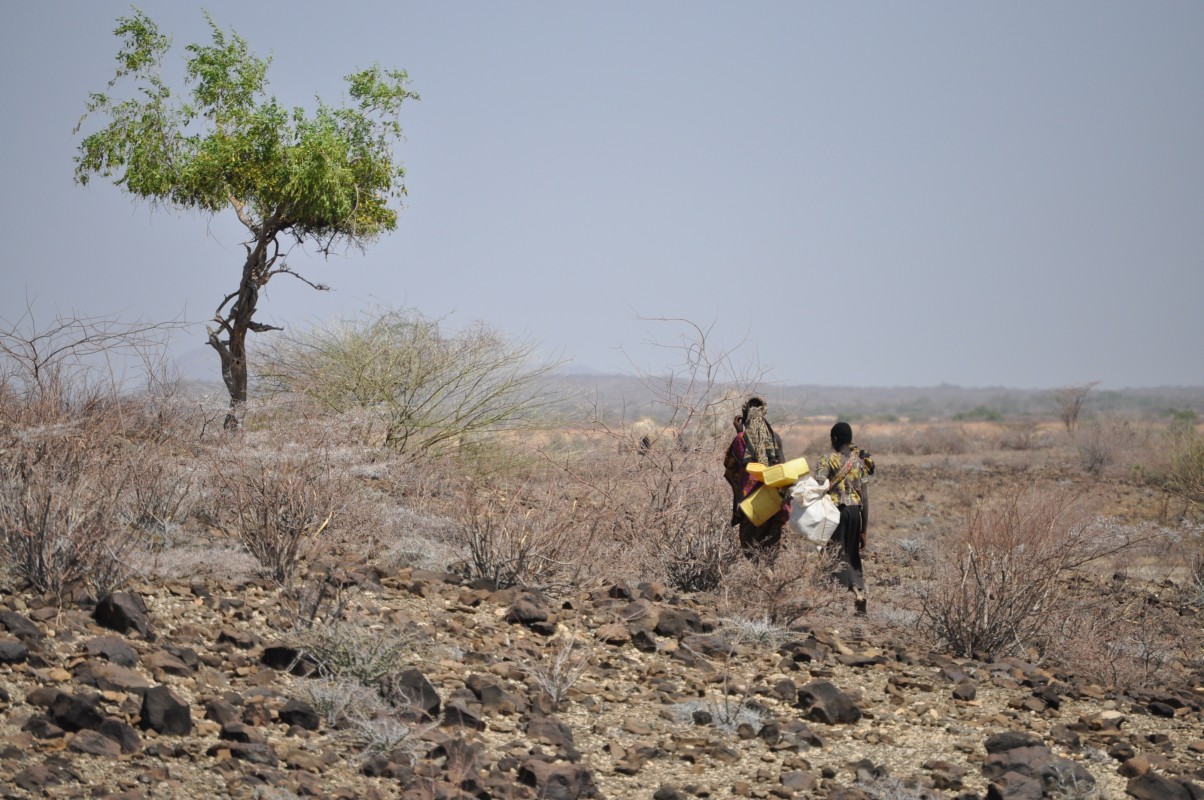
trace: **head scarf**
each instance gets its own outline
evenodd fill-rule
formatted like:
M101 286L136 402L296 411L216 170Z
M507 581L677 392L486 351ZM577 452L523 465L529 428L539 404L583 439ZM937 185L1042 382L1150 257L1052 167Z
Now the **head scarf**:
M774 436L768 422L765 405L749 405L746 410L745 421L745 434L748 445L755 455L758 461L768 465L776 463L780 460Z

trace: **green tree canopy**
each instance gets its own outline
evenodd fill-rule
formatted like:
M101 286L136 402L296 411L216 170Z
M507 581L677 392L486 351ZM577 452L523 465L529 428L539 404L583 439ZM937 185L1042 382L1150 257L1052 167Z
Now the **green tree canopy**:
M214 213L230 208L249 232L239 289L223 297L209 329L209 342L221 356L223 377L235 407L247 398L246 332L272 329L254 321L259 289L278 273L292 273L282 257L290 243L313 242L323 254L334 248L362 247L396 226L398 199L405 194L403 167L395 161L392 146L402 138L398 116L402 102L418 96L407 89L407 73L374 66L347 76L347 99L337 107L318 100L315 109L285 108L266 92L269 60L256 57L239 34L223 31L210 17L211 43L187 45L183 91L176 92L163 78L162 66L172 43L145 14L138 12L119 19L114 34L122 40L115 73L105 92L91 95L76 133L91 119L102 119L105 125L83 137L76 158L75 180L85 186L94 175L105 178L135 197L176 210ZM132 90L121 96L114 93L119 87Z

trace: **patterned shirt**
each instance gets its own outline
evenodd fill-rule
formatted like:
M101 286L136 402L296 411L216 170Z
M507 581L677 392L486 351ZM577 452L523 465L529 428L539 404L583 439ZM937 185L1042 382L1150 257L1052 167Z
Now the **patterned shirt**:
M854 445L849 454L856 456L854 463L844 476L829 488L829 494L837 505L861 506L863 502L863 491L874 471L874 463L872 458L867 452L863 457L857 454L863 453ZM821 458L815 472L817 481L822 482L839 473L849 456L841 453L833 452Z

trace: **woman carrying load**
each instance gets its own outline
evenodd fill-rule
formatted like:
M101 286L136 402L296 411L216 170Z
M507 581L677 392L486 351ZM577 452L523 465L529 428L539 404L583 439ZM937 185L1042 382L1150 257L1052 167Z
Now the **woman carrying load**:
M725 477L733 492L731 526L739 526L739 541L744 555L751 559L773 559L780 544L782 528L789 518L790 510L788 504L767 521L759 526L753 524L740 509L740 503L756 491L761 485L759 478L747 471L750 462L772 467L785 461L781 440L768 421L765 399L753 396L743 405L741 414L732 421L736 432L724 458Z

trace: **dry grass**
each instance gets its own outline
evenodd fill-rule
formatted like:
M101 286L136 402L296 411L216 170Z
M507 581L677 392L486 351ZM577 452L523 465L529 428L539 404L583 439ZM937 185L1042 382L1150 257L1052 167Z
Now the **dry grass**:
M95 594L122 586L133 573L152 580L262 570L279 581L294 616L315 623L307 641L333 676L354 674L357 682L392 668L406 643L332 626L338 612L318 612L299 578L343 557L369 561L386 571L407 567L455 570L499 587L517 586L565 596L603 579L663 583L681 592L711 592L721 599L721 612L749 633L851 614L850 598L830 581L831 565L804 544L790 541L773 563L751 564L740 558L720 467L727 432L715 430L708 398L674 395L681 426L665 426L649 448L634 447L633 425L557 427L534 434L471 442L439 457L406 456L365 445L358 413L318 412L303 403L250 404L242 432L220 430L221 409L166 394L120 396L48 382L35 397L0 382L0 542L10 579L62 597L86 583ZM1097 414L1080 420L1072 438L1056 419L971 420L960 422L871 422L855 425L856 441L877 457L866 571L872 595L868 625L889 629L912 642L919 627L944 649L963 655L1024 651L1073 665L1101 684L1137 686L1149 683L1170 664L1191 662L1201 634L1173 609L1204 608L1204 538L1200 534L1200 434L1193 428ZM1137 523L1155 521L1167 529L1162 549L1129 552L1127 583L1112 584L1106 555L1145 535ZM827 450L830 420L781 426L787 453L813 459ZM579 652L571 647L536 680L556 703L567 697ZM1139 578L1175 579L1161 606L1140 602ZM389 742L389 729L368 737Z
M973 507L963 528L942 543L925 584L921 587L922 627L940 644L962 657L1026 652L1030 648L1047 651L1055 628L1068 617L1071 600L1067 585L1072 572L1134 546L1141 538L1140 532L1084 516L1077 493L1016 487L1007 493L991 497Z

